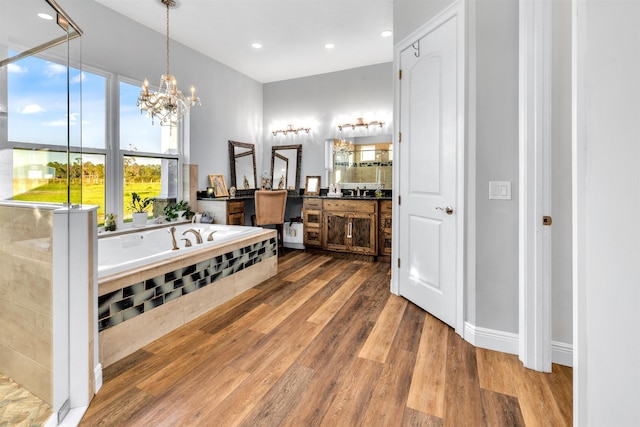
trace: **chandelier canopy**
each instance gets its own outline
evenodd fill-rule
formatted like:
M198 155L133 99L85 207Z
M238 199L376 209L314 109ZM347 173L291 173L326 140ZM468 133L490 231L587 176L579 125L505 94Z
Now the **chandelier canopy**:
M169 9L177 4L174 0L158 0L166 6L166 73L161 76L160 84L157 92L150 91L148 80L145 79L136 105L151 118L153 123L155 118L159 121L161 126L166 126L175 127L180 122L184 115L188 114L191 107L201 105L200 99L195 94L195 88L191 86L191 95L187 98L178 88L175 76L170 74L169 25Z

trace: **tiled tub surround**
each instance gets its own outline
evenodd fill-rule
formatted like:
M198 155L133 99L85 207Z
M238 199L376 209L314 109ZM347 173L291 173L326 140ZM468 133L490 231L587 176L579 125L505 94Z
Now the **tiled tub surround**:
M147 344L258 284L277 273L277 247L275 230L250 227L238 227L252 232L237 234L235 240L220 241L214 246L193 245L188 252L182 249L173 252L173 258L154 262L149 265L101 277L99 281L99 341L100 361L103 367L110 365Z

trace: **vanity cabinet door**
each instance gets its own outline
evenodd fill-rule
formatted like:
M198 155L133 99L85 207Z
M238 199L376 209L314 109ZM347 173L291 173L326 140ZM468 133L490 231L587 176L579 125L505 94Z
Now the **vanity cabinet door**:
M348 222L348 218L346 213L324 212L324 226L323 235L324 237L323 248L329 250L346 251L348 248L347 244Z
M303 202L303 243L305 246L316 247L322 247L322 200L318 199L308 199Z
M376 244L376 229L375 214L355 214L348 217L348 232L347 236L349 243L349 251L371 255L377 255Z

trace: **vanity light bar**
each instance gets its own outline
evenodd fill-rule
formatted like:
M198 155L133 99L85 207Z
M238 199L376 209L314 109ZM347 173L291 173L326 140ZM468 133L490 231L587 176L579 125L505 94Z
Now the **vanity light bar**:
M364 127L368 129L370 125L372 126L377 125L381 128L383 127L384 123L385 122L376 121L366 122L365 123L363 118L357 118L355 123L340 124L339 123L338 128L341 132L343 129L343 127L352 127L350 128L354 129L357 127Z
M282 133L285 135L290 132L292 132L297 135L299 131L304 131L309 134L310 128L306 128L302 127L298 128L294 128L292 124L288 125L286 129L272 130L272 133L275 137L278 133Z

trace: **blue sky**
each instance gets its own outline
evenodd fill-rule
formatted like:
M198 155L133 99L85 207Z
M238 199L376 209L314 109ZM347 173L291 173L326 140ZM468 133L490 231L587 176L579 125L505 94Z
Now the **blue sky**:
M34 57L29 57L8 65L8 136L10 141L46 144L63 146L67 146L67 117L71 125L72 145L80 145L77 131L82 119L82 148L105 148L105 130L106 122L105 118L107 77L70 68L70 112L67 111L67 66ZM152 126L150 119L137 108L136 101L140 90L139 86L121 83L120 147L127 150L134 148L139 151L158 152L160 143L160 127L158 123Z

